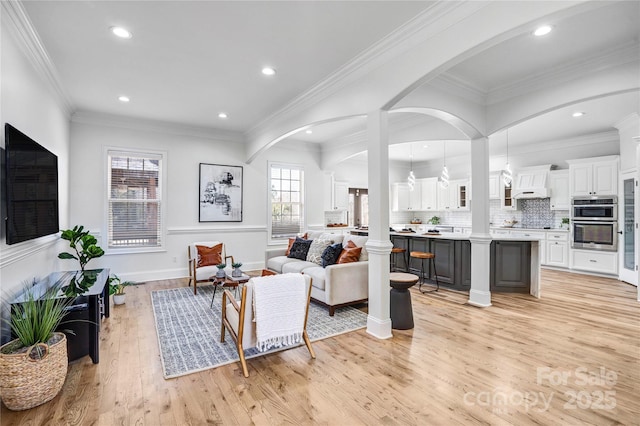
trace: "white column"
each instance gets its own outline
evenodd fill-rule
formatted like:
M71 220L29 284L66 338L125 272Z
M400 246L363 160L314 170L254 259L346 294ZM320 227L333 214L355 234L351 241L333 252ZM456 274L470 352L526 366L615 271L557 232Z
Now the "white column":
M489 224L490 220L489 189L489 154L487 138L471 140L471 159L472 201L471 205L472 217L472 232L470 236L471 246L471 288L468 303L475 306L484 307L491 306L490 279L490 248L491 240Z
M367 333L381 339L391 338L389 267L390 255L392 244L389 238L389 191L388 136L388 112L377 110L368 114L367 133L368 155L369 217L368 240L366 244L366 248L369 254L369 295L367 329Z

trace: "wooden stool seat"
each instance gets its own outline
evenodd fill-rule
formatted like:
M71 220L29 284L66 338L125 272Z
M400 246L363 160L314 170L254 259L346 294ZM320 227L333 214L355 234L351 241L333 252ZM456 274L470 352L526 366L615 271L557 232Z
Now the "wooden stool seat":
M420 259L421 264L420 273L420 280L419 289L423 294L429 291L422 291L421 288L425 281L425 260L428 261L430 260L432 264L437 288L433 291L438 291L439 287L438 275L437 274L435 262L435 254L430 252L412 251L411 250L410 255L411 258ZM428 273L428 269L426 272Z
M426 252L412 251L410 254L410 256L415 258L422 259L434 259L435 257L434 253Z
M404 266L408 268L408 261L404 253L406 253L407 250L405 248L397 247L393 247L391 250L391 255L390 253L391 258L390 263L390 272L394 272L396 269L398 262L397 256L400 255L404 264Z

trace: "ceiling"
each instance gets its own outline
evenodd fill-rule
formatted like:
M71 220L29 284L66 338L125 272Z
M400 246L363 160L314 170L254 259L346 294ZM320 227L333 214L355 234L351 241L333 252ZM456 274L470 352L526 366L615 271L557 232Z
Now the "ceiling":
M22 3L56 68L59 79L75 110L113 114L245 133L362 54L435 3L418 1L303 1L289 2L267 1L53 1L26 1ZM640 1L605 2L580 14L549 20L554 29L548 36L536 38L528 31L522 31L494 46L453 66L430 84L443 80L455 82L488 106L550 77L562 70L590 71L583 64L596 64L604 70L610 61L620 61L621 48L640 50ZM614 123L640 109L638 92L613 95L550 111L512 127L509 136L511 145L563 139L612 130ZM362 134L366 122L362 117L312 127L310 134L299 132L294 139L315 143L325 143ZM442 142L406 138L417 142L411 145L394 144L390 149L390 160L408 160L407 153L413 151L415 162L442 156ZM429 117L407 120L405 114L391 114L389 128L391 134L405 129L408 123L417 128L434 121ZM132 39L118 39L108 31L111 26L126 26L133 34ZM448 155L468 154L468 143L450 143ZM277 69L276 76L266 77L260 71L265 64ZM586 112L585 116L575 120L570 114L577 110ZM125 104L118 101L120 95L130 96L131 102ZM217 118L219 112L228 113L228 119Z

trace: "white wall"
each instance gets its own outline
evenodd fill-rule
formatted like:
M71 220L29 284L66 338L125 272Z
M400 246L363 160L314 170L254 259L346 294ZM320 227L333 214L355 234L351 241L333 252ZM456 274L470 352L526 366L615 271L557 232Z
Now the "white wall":
M640 117L636 112L630 116L626 117L616 124L619 131L620 139L620 170L624 172L635 169L636 167L635 159L637 142L634 138L640 136Z
M1 42L0 87L1 93L0 122L3 127L0 133L0 143L5 147L4 134L4 124L9 123L45 147L58 156L59 180L59 215L61 229L68 225L69 143L69 119L57 96L45 78L37 71L28 57L23 54L25 50L22 44L17 42L14 36L15 29L4 19L1 26ZM4 303L16 291L22 288L22 282L44 276L58 269L57 255L64 246L57 235L43 237L33 240L11 245L6 245L5 224L2 220L0 247L0 273L1 299Z
M84 114L74 117L71 128L72 165L71 172L71 224L80 224L100 234L102 247L108 252L103 257L92 261L91 267L107 267L124 279L143 281L187 276L187 247L190 242L204 240L219 240L225 242L227 254L233 255L236 261L242 262L246 270L261 268L264 262L264 252L267 246L267 161L300 164L304 166L308 192L306 198L308 225L322 224L323 218L322 198L314 190L316 183L322 182L322 173L318 166L319 152L294 145L277 146L268 150L249 165L244 163L245 147L241 141L222 140L214 134L196 134L187 128L125 118L118 118ZM167 230L165 251L159 252L119 254L113 250L107 250L106 232L106 146L143 150L164 151L167 159L165 172L167 180L165 225ZM199 163L225 164L243 166L243 222L198 222Z

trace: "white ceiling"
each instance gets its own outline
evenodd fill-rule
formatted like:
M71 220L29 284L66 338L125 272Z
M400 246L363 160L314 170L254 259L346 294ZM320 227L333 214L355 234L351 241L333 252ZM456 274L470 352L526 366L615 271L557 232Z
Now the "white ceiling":
M435 3L418 1L193 1L52 1L22 2L56 68L61 82L75 109L164 121L231 131L246 132L370 48ZM535 39L529 31L524 31L446 70L441 77L455 82L490 105L506 95L563 69L580 69L583 61L613 56L622 48L640 49L640 1L606 2L579 15L550 19L554 29L550 35ZM548 112L510 129L510 144L515 145L563 139L613 130L612 124L640 109L638 92L606 97ZM365 122L361 117L312 127L312 134L302 132L292 136L297 140L323 144L363 133ZM414 162L442 156L442 142L431 141L429 150L417 148L429 144L407 136L407 141L413 140ZM404 114L392 114L390 118L390 133L401 132L408 124L417 125ZM390 148L390 160L408 160L409 145L397 144ZM124 25L134 34L130 40L117 39L108 30L113 25ZM450 155L464 154L467 144L451 142ZM277 76L265 77L259 72L265 64L277 68ZM116 98L123 94L132 98L129 104L121 104ZM587 112L583 118L575 119L569 115L576 110ZM222 110L230 116L225 121L216 117ZM425 117L423 125L427 126L432 118ZM606 67L604 59L599 66Z
M245 132L326 77L357 55L383 38L431 4L423 1L245 1L25 1L24 6L56 67L63 85L77 109L138 117L198 126ZM134 36L127 40L115 38L109 31L110 26L125 26ZM277 68L277 75L269 78L261 74L262 67L267 65ZM122 104L116 99L123 94L132 98L130 103ZM216 116L224 110L229 119L221 120Z

